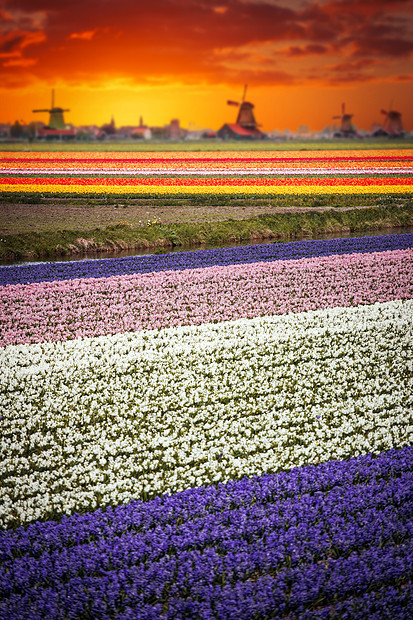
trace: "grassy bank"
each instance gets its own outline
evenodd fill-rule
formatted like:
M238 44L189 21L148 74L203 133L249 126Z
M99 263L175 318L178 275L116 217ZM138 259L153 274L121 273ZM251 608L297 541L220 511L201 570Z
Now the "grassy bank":
M343 211L303 212L265 214L247 219L231 219L215 222L152 223L144 226L134 227L128 224L119 223L91 230L64 230L48 232L35 232L2 236L0 242L0 259L22 259L53 258L111 251L152 249L156 252L178 247L183 249L189 248L240 242L251 243L263 241L299 239L316 235L333 233L374 231L380 229L413 226L413 205L411 201L399 206L393 205Z

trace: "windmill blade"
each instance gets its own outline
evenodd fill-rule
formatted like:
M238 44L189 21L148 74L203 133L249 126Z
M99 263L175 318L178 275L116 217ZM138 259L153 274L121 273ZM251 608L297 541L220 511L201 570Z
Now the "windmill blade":
M387 116L388 114L388 112L382 109L381 110L381 114L383 114Z
M340 116L333 116L332 119L335 120L340 120L343 118Z
M34 112L45 112L49 113L52 111L48 109L35 109L31 111Z
M240 105L239 102L236 102L231 100L227 100L227 105L238 106Z
M345 103L342 103L342 116L346 115L345 114Z
M247 84L245 85L244 86L244 91L243 93L241 105L244 103L247 90L248 86Z

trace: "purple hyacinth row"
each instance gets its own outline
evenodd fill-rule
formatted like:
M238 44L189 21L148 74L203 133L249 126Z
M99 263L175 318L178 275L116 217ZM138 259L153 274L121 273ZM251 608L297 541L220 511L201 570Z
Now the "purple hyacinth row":
M347 599L334 604L330 607L310 611L306 610L299 614L299 620L325 620L343 618L354 620L411 620L413 613L413 585L409 582L398 589L393 586L382 588L378 591L367 593L359 597L353 596ZM125 620L128 616L124 615ZM130 618L134 618L131 614Z
M358 609L358 614L346 617L374 617L375 610L390 609L392 618L408 618L413 568L413 448L409 446L376 456L366 455L346 462L332 461L320 465L296 468L291 471L189 490L170 496L65 518L60 522L35 523L28 527L4 532L0 541L0 618L64 618L68 617L119 618L196 618L243 619L273 617L308 617L329 618L335 609L339 617Z
M367 253L413 247L413 232L404 234L324 240L302 241L254 245L232 248L214 249L120 258L64 262L45 263L0 267L0 285L13 284L22 284L46 281L64 280L82 278L97 278L129 274L191 269L216 266L295 259L342 254Z

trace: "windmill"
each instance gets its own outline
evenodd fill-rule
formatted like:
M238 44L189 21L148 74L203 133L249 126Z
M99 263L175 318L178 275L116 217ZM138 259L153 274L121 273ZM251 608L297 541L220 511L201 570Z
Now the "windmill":
M383 129L391 136L403 136L404 132L401 113L395 110L391 110L391 104L389 107L389 111L381 110L381 113L385 115L385 119Z
M62 130L66 129L66 125L64 119L63 113L71 111L68 109L64 109L60 107L56 107L54 103L54 89L52 89L51 109L36 109L31 112L38 113L42 113L46 112L50 114L48 128L56 130Z
M352 136L356 135L356 130L351 121L353 114L345 113L345 103L342 103L342 111L341 116L333 116L332 118L335 120L341 120L341 125L339 131L335 133L335 137L345 137Z
M245 100L247 89L247 85L245 85L241 102L227 100L228 105L239 107L237 118L235 123L226 123L218 130L217 135L219 138L226 139L262 139L266 137L266 134L260 130L255 118L253 110L255 105Z
M247 92L248 85L245 84L242 98L241 103L235 101L229 100L227 102L228 105L236 106L239 107L236 123L242 127L249 129L255 129L259 126L256 121L253 112L254 106L251 102L245 101L246 92Z

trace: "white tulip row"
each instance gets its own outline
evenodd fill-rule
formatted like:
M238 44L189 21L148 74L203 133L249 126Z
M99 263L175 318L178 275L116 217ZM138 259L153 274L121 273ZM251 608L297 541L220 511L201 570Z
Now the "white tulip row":
M0 524L7 526L151 496L240 477L288 469L294 466L385 450L411 443L413 436L411 360L413 301L405 300L348 308L337 308L303 313L123 334L54 343L9 346L0 350L1 417L0 422Z

